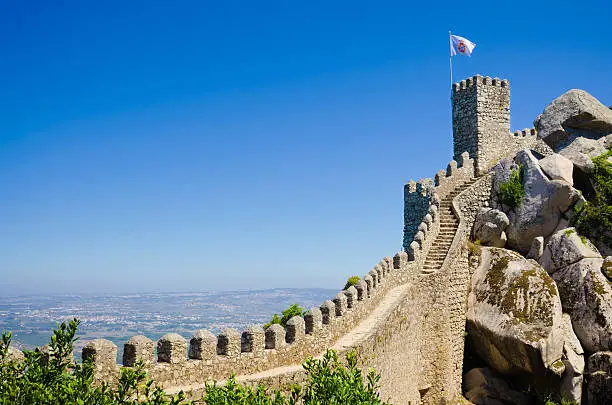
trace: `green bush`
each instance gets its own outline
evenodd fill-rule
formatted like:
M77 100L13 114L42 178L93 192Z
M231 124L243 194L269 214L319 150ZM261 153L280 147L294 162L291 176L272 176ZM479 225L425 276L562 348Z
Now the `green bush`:
M293 316L303 316L306 311L299 305L294 303L284 310L282 312L282 317L280 317L275 313L271 319L268 323L264 325L264 328L268 328L271 324L280 324L285 327L287 323Z
M193 403L185 401L183 392L169 398L161 388L153 386L152 380L148 379L143 362L139 361L134 367L122 368L116 387L104 383L99 385L93 383L93 364L88 360L79 365L70 358L79 322L75 319L68 324L63 323L53 333L49 346L49 357L38 351L24 351L25 360L16 361L7 356L12 334L4 332L0 346L0 404L23 405L37 404L44 405L184 405ZM322 359L309 359L303 364L307 377L304 387L296 386L286 395L276 391L272 393L264 386L249 387L238 384L234 376L230 377L225 384L207 383L202 400L209 405L388 405L381 401L378 391L380 376L371 370L364 376L358 367L354 351L346 355L346 366L339 361L335 351L329 349Z
M523 180L523 169L520 165L519 168L511 171L509 179L507 181L500 184L499 200L505 205L514 208L518 207L522 202L524 197Z
M350 277L349 277L343 289L344 290L345 290L356 284L360 281L360 277L358 276L352 276Z
M612 150L604 154L593 159L594 167L591 178L595 195L580 208L575 210L574 214L571 219L571 224L576 227L579 233L594 241L600 241L608 246L612 246L612 164L607 161L608 157L612 156Z

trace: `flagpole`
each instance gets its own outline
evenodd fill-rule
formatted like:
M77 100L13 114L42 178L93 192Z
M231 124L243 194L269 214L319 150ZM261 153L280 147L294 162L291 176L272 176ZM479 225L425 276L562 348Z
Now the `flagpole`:
M453 84L452 71L452 54L450 50L450 45L449 48L449 55L450 73L450 81L451 89ZM449 31L449 46L451 42L451 31Z

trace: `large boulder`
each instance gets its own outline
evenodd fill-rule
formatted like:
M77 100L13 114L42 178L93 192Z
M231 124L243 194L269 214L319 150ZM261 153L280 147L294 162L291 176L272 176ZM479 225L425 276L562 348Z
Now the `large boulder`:
M593 244L586 238L578 234L573 227L560 230L554 233L550 238L539 261L540 264L550 275L560 269L577 262L585 258L601 258L601 256Z
M585 132L602 135L612 133L612 111L584 90L572 89L555 99L547 106L542 114L538 116L534 122L539 137L555 151L572 141L572 135L578 132Z
M595 353L589 357L587 365L586 402L587 405L608 405L612 403L612 352L607 351Z
M522 180L524 195L522 202L518 206L508 210L509 225L505 232L508 240L508 246L524 254L530 250L533 239L539 236L546 238L554 232L558 225L563 213L567 211L579 198L579 192L572 187L569 183L563 180L550 180L543 172L536 158L529 150L522 150L515 156L515 163L522 168ZM504 181L505 176L502 175L494 180L494 190L499 190L499 183ZM495 172L504 172L504 166L513 169L508 163L499 162L500 166Z
M599 351L612 350L612 286L601 270L603 259L599 258L586 258L557 270L551 275L557 285L561 298L563 310L571 316L573 329L585 350L591 353Z
M464 394L465 398L475 405L509 404L522 405L527 405L531 404L530 397L518 391L513 390L508 383L494 373L490 368L483 367L481 368L475 368L466 373L463 378Z
M509 220L506 214L502 211L490 208L481 208L476 217L473 227L473 238L480 241L483 244L498 247L504 247L506 240L506 236L504 231L509 224Z
M568 159L562 155L554 153L539 160L539 164L544 173L552 180L562 180L567 182L568 184L573 185L573 163Z
M481 264L473 273L468 301L467 324L469 343L481 358L487 362L490 367L503 374L518 374L522 372L541 374L551 371L558 375L564 370L562 361L564 338L561 304L557 288L553 280L535 261L526 259L515 252L497 248L482 248Z
M565 366L565 370L563 374L559 391L559 396L563 399L577 403L581 403L583 380L583 376L585 364L584 357L584 352L579 340L575 334L572 327L571 318L568 314L563 314L564 339L563 362Z

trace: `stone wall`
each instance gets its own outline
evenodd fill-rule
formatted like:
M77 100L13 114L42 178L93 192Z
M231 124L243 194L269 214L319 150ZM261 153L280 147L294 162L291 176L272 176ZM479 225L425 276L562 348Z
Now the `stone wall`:
M418 182L410 181L404 186L404 222L403 249L412 257L415 251L415 241L419 246L418 250L422 250L422 246L425 236L418 232L425 233L429 230L431 221L436 215L439 202L443 199L459 185L464 184L474 176L474 160L469 157L468 152L460 154L458 160L452 160L447 166L446 170L440 170L435 176L433 181L429 178L419 180Z

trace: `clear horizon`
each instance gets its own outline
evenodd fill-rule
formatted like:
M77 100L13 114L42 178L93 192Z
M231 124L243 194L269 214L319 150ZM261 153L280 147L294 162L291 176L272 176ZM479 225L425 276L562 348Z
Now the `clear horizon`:
M349 276L366 274L382 257L395 254L402 245L403 186L408 180L434 176L452 157L448 30L476 42L472 57L453 57L455 82L477 74L511 80L511 130L528 128L549 102L571 88L583 88L608 106L612 104L612 48L607 31L612 5L603 1L591 1L577 9L568 2L513 2L511 7L488 2L464 4L446 1L415 6L404 3L270 3L262 6L240 1L227 5L204 2L63 2L59 5L38 1L0 4L0 85L4 93L0 103L0 295L128 293L142 291L228 291L276 288L341 288Z

